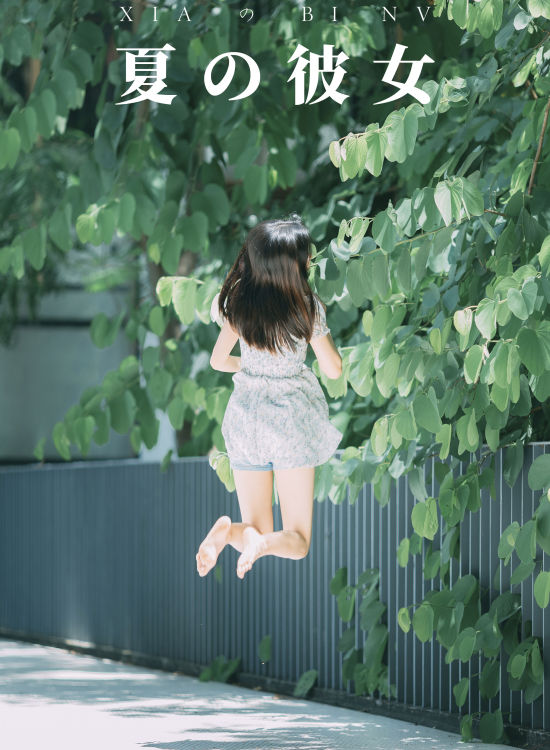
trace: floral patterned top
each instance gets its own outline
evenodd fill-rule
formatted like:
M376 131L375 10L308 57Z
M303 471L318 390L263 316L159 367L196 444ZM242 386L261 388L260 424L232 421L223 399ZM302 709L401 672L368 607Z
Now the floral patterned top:
M296 339L296 351L286 348L283 353L273 353L250 346L240 337L241 369L233 375L234 388L227 405L221 428L230 462L232 467L263 466L271 461L274 469L293 468L323 464L335 453L343 435L329 420L328 406L322 389L313 371L305 363L308 342L304 339ZM314 294L316 310L312 339L329 334L324 308ZM224 319L217 314L218 294L212 302L211 316L221 327Z

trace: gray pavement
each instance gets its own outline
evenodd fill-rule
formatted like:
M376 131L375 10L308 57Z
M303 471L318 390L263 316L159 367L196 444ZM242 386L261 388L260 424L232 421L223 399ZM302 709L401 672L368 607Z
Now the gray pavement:
M198 679L34 644L0 638L0 749L5 750L132 750L139 748L155 748L159 750L323 750L398 750L402 749L443 750L512 750L510 746L461 741L459 735L353 710L215 682L202 682Z

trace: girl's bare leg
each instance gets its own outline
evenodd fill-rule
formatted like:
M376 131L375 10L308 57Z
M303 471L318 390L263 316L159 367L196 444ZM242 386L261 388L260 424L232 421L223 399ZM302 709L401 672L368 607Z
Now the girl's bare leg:
M205 538L200 545L196 556L197 566L197 570L200 576L205 576L215 564L220 553L227 543L227 539L231 526L231 519L227 514L217 519Z
M252 526L260 533L273 531L272 497L273 489L273 471L238 470L234 468L233 472L242 521L232 523L227 542L241 553L243 549L243 534L245 529Z
M273 485L273 471L255 471L233 470L241 513L242 522L232 523L231 518L225 515L218 518L201 544L196 555L198 573L202 576L206 575L216 563L219 555L228 542L241 553L243 549L243 533L246 528L252 527L261 532L273 531L272 499Z
M269 531L263 533L252 526L242 531L243 551L238 560L237 567L237 574L241 579L259 557L269 554L295 559L300 559L306 556L309 551L313 513L313 496L315 467L302 467L293 469L275 470L275 477L281 510L283 530L277 532Z

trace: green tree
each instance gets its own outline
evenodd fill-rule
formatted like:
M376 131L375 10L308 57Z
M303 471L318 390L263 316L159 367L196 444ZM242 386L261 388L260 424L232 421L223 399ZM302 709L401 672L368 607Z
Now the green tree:
M143 300L120 319L96 318L90 333L98 346L109 345L120 326L139 349L82 398L53 429L58 450L67 460L72 442L85 454L91 441L106 442L111 429L130 434L134 449L157 442L156 408L166 410L180 436L179 455L203 454L216 447L212 463L229 488L232 484L219 426L230 391L230 376L210 370L207 356L218 330L208 322L210 303L248 228L261 218L297 210L310 228L316 246L311 281L328 307L328 320L345 362L341 378L330 382L316 369L330 395L334 421L344 432L344 456L322 467L316 478L316 496L354 502L365 481L373 484L378 502L388 504L392 481L405 474L416 499L411 518L414 535L402 540L396 553L400 564L424 550L426 579L439 578L439 588L399 614L399 625L424 641L434 636L447 650L448 663L481 654L486 660L478 682L484 699L497 695L501 671L529 703L542 695L542 664L538 639L522 629L518 594L504 591L491 602L473 575L450 583L450 559L456 552L465 513L479 510L481 489L494 490L494 453L505 447L505 478L512 486L521 468L525 442L547 437L550 378L550 194L548 119L550 104L550 6L547 1L436 0L424 22L413 2L404 2L396 23L382 22L379 9L350 4L337 23L321 17L302 24L298 11L255 4L256 22L244 23L234 2L193 9L190 22L177 22L178 12L162 6L154 24L150 8L134 4L134 25L119 20L117 7L87 0L79 3L9 3L2 35L3 71L2 107L7 116L0 134L4 238L0 252L1 294L7 302L24 288L37 295L68 249L124 238L124 261L93 288L105 288L117 277L134 278L145 263L152 283ZM346 53L345 102L295 106L289 59L298 41L317 53L325 42ZM145 42L153 48L172 43L166 91L178 94L170 106L116 106L125 88L122 59L115 50ZM504 531L498 553L507 565L515 549L520 561L510 585L536 574L535 597L540 607L549 605L549 573L538 570L537 549L550 549L549 503L545 491L532 520ZM261 87L245 100L227 101L248 83L241 71L223 97L208 96L202 79L209 60L228 49L252 53L262 71ZM405 99L377 106L390 92L375 59L388 59L396 42L407 44L407 60L431 56L418 85L431 97L427 105ZM500 741L505 734L500 710L480 716L479 733L484 741ZM550 486L550 467L539 459L529 476L533 490ZM437 496L429 496L422 465L434 454L441 460L436 469ZM458 708L464 705L470 683L464 677L453 690ZM431 546L440 522L446 524L442 549ZM159 347L142 347L148 329L160 337ZM461 720L463 738L472 737L473 714ZM458 474L458 461L470 461L466 473ZM500 661L502 647L508 656L506 671Z

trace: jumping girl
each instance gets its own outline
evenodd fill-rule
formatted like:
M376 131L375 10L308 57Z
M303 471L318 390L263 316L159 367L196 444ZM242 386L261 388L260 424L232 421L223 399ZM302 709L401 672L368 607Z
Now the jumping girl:
M226 514L217 520L201 544L196 556L198 573L204 577L214 565L227 542L240 552L237 564L237 574L241 579L259 556L270 554L293 559L304 558L309 551L313 511L314 467L323 464L333 455L343 435L329 420L327 403L318 380L304 361L309 342L322 370L330 378L338 378L342 371L342 359L332 340L326 321L324 304L313 293L308 282L312 239L297 213L292 213L287 220L264 220L251 229L219 293L212 302L211 315L222 326L209 362L213 368L225 372L233 372L234 389L228 402L221 428L234 477L242 521L234 524ZM272 509L273 476L274 474L284 530L274 532ZM232 356L231 352L238 339L242 356Z

